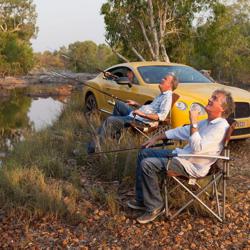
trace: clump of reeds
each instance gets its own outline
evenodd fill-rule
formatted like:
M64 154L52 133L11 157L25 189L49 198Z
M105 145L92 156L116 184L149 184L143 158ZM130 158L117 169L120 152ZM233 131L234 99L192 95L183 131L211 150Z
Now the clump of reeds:
M43 214L52 213L62 217L74 216L76 212L76 203L79 196L79 189L80 177L78 169L84 158L85 150L82 144L86 134L85 132L86 126L82 111L82 100L80 95L72 96L71 102L66 107L59 119L52 127L37 133L32 133L25 138L25 140L16 145L10 155L4 162L3 167L0 173L0 203L6 207L22 207L35 214Z
M55 214L61 216L67 216L74 213L76 209L76 199L78 195L78 191L71 183L61 182L51 179L46 179L41 170L34 166L27 168L19 168L7 169L5 168L0 171L0 179L1 177L0 186L0 202L2 207L6 206L10 208L14 207L27 208L38 215L43 215L45 211L49 214Z

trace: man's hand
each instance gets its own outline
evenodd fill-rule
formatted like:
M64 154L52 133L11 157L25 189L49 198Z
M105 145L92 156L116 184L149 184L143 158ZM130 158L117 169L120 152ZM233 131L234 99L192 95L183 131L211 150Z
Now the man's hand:
M137 115L145 118L146 116L146 114L138 109L136 111L135 109L132 113L134 116Z
M126 103L131 106L137 106L135 107L140 106L139 103L135 102L137 101L130 100L126 100Z
M193 110L189 111L189 114L190 124L197 124L198 122L199 111L197 110Z
M157 139L158 138L154 137L150 139L149 140L142 144L142 148L148 148L152 146L157 142Z

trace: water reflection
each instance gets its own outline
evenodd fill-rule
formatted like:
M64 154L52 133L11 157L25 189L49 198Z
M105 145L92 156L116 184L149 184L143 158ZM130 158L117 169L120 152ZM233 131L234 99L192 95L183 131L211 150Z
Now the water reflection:
M63 103L60 102L49 97L50 98L39 98L35 100L32 100L31 105L29 109L28 116L30 123L32 127L36 131L40 130L44 128L53 124L57 119L61 112L63 107Z
M33 130L38 131L52 125L56 121L58 117L61 113L64 105L61 101L55 100L51 97L45 98L39 98L33 99L24 95L26 91L22 90L15 90L10 93L10 95L6 96L3 99L0 95L0 152L11 150L12 145L19 141L23 139L24 130L25 131Z

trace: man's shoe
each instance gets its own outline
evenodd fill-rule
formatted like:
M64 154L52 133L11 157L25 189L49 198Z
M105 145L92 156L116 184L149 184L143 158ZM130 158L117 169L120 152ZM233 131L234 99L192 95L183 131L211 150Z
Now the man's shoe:
M129 205L127 206L133 209L145 211L146 210L146 206L145 208L144 204L141 203L136 201L137 200L130 200L132 201L128 201L127 205Z
M150 212L146 211L143 215L137 218L137 221L141 224L145 224L152 221L165 212L165 209L161 207L162 208L155 209L154 211Z

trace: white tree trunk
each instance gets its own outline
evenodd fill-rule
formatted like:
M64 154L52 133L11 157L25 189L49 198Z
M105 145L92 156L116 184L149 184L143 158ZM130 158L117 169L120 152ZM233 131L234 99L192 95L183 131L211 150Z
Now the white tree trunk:
M139 23L144 37L149 48L150 53L152 56L152 58L156 58L156 56L153 49L152 45L147 35L145 27L142 21L143 20L138 20Z
M152 0L148 0L148 9L150 21L150 27L153 33L154 45L155 52L155 56L154 60L159 60L159 42L158 38L157 31L154 19L154 14Z

